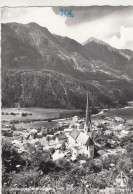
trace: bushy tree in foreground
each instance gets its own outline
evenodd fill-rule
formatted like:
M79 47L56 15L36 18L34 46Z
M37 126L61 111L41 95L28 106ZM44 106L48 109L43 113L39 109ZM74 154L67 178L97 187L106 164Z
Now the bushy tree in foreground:
M25 165L25 162L18 152L16 150L13 145L9 142L4 140L3 142L2 140L2 167L3 165L2 170L2 180L3 184L4 182L8 183L11 181L11 175L12 171L16 171L17 172L19 170L18 167L21 168Z

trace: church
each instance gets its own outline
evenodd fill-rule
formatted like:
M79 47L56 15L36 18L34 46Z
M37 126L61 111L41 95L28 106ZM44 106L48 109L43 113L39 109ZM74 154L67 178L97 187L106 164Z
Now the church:
M76 157L76 156L80 155L84 155L88 157L89 158L94 158L94 144L92 139L91 124L91 119L89 103L88 95L87 93L87 97L86 114L86 118L84 126L84 129L82 130L76 128L74 129L70 132L68 138L70 148L71 146L72 151L72 155Z

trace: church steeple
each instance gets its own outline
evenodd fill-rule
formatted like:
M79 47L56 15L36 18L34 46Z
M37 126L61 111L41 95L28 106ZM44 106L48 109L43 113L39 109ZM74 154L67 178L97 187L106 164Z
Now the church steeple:
M87 97L86 110L86 119L84 127L84 131L88 134L90 132L91 124L91 119L90 106L88 93L87 92Z

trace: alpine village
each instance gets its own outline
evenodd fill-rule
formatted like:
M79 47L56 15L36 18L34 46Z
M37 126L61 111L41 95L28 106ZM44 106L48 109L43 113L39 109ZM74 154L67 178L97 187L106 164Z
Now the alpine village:
M102 194L133 193L133 109L131 69L127 70L127 73L122 73L125 71L123 63L130 63L127 67L131 68L131 61L133 58L128 56L121 50L116 49L101 41L94 38L90 38L86 45L82 45L67 37L61 37L50 33L47 29L42 27L35 23L25 24L9 23L11 24L2 24L2 94L1 127L2 163L2 194L69 194ZM96 49L98 54L93 59L93 45ZM105 61L102 55L103 49L107 57ZM42 66L42 60L45 60L46 67ZM120 64L116 67L113 61ZM88 53L92 54L91 59ZM110 55L110 62L107 61Z

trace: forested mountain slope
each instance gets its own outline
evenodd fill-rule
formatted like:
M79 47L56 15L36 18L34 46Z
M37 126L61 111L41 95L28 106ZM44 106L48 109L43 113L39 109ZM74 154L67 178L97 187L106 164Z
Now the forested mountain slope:
M133 86L132 81L132 73L133 69L132 60L132 51L128 50L118 50L103 42L94 38L89 39L86 43L82 45L74 40L67 37L63 37L52 34L44 27L42 27L35 23L24 24L12 23L5 24L2 24L2 33L1 37L2 43L2 101L2 106L14 107L16 103L20 102L24 106L48 107L67 108L85 108L86 99L86 91L90 91L92 96L92 104L96 106L118 106L125 105L127 101L132 99Z

